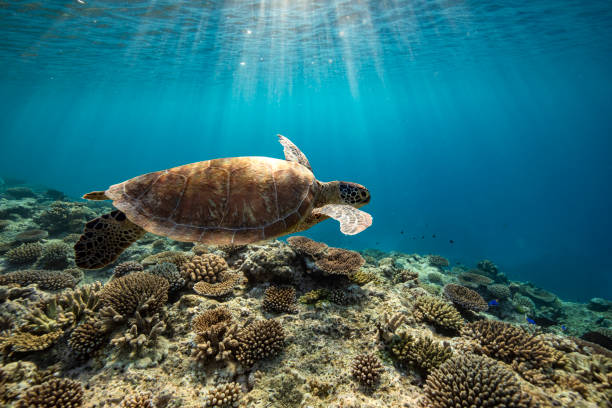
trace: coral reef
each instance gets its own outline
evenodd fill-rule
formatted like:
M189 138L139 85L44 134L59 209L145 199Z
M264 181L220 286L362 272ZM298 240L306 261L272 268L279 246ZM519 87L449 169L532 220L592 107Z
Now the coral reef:
M329 248L324 255L319 257L315 263L316 267L329 274L346 275L350 275L357 271L365 262L362 256L358 252L337 248Z
M10 356L16 353L24 353L44 350L48 348L62 336L63 332L62 330L58 330L48 333L40 334L18 331L9 331L6 335L0 336L0 350L5 354Z
M95 217L97 215L83 204L63 201L56 201L34 218L34 222L47 231L52 234L64 232L81 232L86 221Z
M156 313L151 316L142 317L137 310L133 317L128 320L128 330L111 339L111 344L120 348L123 348L129 352L130 358L141 356L149 349L155 349L159 338L163 334L167 327L166 322L167 316L164 314Z
M406 365L412 365L427 372L437 367L452 356L452 350L448 344L439 344L428 337L415 337L407 333L403 332L392 339L390 349L393 355L397 360Z
M193 288L195 292L203 296L216 297L223 297L232 293L234 288L239 284L242 279L242 275L239 273L230 273L226 272L221 274L220 279L223 279L216 283L209 283L205 281L201 281L194 284Z
M263 309L269 312L278 313L297 313L296 298L296 292L294 287L281 287L271 286L264 292Z
M183 264L188 261L192 259L193 255L185 252L175 251L164 251L159 253L145 257L141 262L144 267L146 267L161 263L167 262L172 263L180 270Z
M507 285L503 284L492 284L487 286L487 290L492 297L501 300L506 299L511 297L511 291L509 287Z
M47 269L62 269L70 265L70 258L72 255L73 251L69 244L59 241L55 241L44 245L41 256L38 260L39 265Z
M455 331L459 331L465 322L457 310L451 305L435 297L429 296L423 296L418 298L417 298L414 304L414 314L415 318L421 321L428 322L444 330Z
M114 267L113 272L112 278L118 278L126 275L133 272L140 272L144 270L143 266L139 263L134 261L125 261L127 262L122 262L118 264Z
M5 257L10 264L17 265L26 265L34 263L41 255L43 251L43 246L39 243L24 243L17 247L9 250L5 255Z
M284 346L285 340L284 330L279 322L275 320L264 320L252 323L240 330L236 335L237 347L234 353L234 357L243 365L249 367L258 361L278 354Z
M430 265L436 267L441 268L450 266L449 265L449 261L445 258L441 256L437 255L429 255L427 258Z
M204 362L211 358L217 361L228 360L232 354L232 350L238 346L238 342L235 338L237 331L237 326L233 321L231 314L227 308L216 308L205 312L195 317L192 321L191 326L196 335L195 339L196 351L193 356L196 360Z
M137 393L139 394L129 395L124 398L119 405L119 408L155 408L153 403L153 399L151 393Z
M96 321L92 319L93 320L86 321L77 326L71 333L68 339L68 345L75 355L82 357L88 356L103 345L106 340L106 333L96 325Z
M52 379L39 385L32 387L25 392L18 401L16 405L17 408L28 408L32 407L49 408L74 408L81 407L83 403L83 391L80 383L66 378L62 379Z
M444 295L456 305L465 310L479 311L485 311L489 308L487 302L475 291L464 286L452 284L448 284L444 286Z
M233 382L229 383L221 384L209 390L205 397L203 406L206 408L229 408L236 407L242 395L240 384Z
M182 264L180 271L182 277L191 282L197 282L202 281L210 283L214 283L222 281L221 274L228 269L228 265L224 258L214 254L203 254L205 255L195 256L190 260Z
M492 279L479 273L473 272L475 270L470 270L472 271L460 273L457 277L458 280L461 285L475 289L480 287L489 285L493 283Z
M38 229L29 229L31 230L26 230L19 233L15 236L15 242L27 243L31 243L40 241L46 239L49 235L47 231Z
M74 288L77 282L71 274L60 271L34 270L20 270L18 271L10 272L0 276L0 285L15 284L26 286L30 284L37 284L40 289L49 290L57 290L65 288Z
M286 239L291 248L300 254L309 256L315 258L321 254L329 248L325 243L318 242L303 236L293 236Z
M20 186L18 187L12 187L5 189L5 193L17 199L24 198L34 198L37 196L36 195L31 189L27 187Z
M155 275L160 276L167 280L169 284L169 293L173 294L181 290L185 285L186 281L181 275L175 264L167 262L163 262L155 265L148 269L148 273Z
M424 389L426 397L423 407L434 408L488 407L495 408L533 408L538 406L529 395L521 390L520 385L513 373L494 361L485 357L473 356L455 356L444 363L438 368L433 370L427 379Z
M362 354L355 357L352 364L351 372L353 377L362 385L369 388L374 388L379 383L382 370L382 365L380 361L376 356L369 354Z

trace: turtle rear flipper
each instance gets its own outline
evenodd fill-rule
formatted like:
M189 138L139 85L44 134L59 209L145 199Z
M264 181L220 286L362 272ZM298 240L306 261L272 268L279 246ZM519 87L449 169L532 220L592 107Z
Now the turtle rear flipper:
M84 269L99 269L115 261L124 250L145 234L145 230L128 220L123 212L116 210L88 222L85 227L84 231L79 240L74 246L75 254L75 261L78 267Z
M328 204L313 210L311 214L320 214L328 216L340 222L340 228L341 232L347 235L354 235L368 228L372 223L372 216L365 212L357 209L349 205L335 204Z

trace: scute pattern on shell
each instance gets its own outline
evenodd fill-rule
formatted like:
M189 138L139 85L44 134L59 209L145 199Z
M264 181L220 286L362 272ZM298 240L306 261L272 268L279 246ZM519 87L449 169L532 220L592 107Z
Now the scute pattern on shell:
M185 165L162 171L142 175L110 187L105 193L113 201L113 205L127 215L130 220L149 232L180 241L219 244L244 244L284 235L310 213L314 203L316 183L313 173L298 163L263 157L239 157L226 159L217 159Z

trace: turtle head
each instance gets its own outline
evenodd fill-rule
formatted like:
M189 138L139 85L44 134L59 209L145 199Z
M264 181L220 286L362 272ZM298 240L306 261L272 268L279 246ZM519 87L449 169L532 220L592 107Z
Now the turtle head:
M370 199L370 194L369 190L365 187L359 184L350 182L346 182L340 181L338 184L338 190L339 198L341 203L346 204L358 208L369 203Z

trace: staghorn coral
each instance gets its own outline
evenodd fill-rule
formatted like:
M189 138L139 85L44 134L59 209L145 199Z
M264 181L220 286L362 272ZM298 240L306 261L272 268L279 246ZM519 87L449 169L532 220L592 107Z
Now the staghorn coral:
M154 408L152 393L138 393L136 394L129 395L124 398L119 405L119 408Z
M59 241L55 241L44 245L41 256L38 260L38 264L44 268L51 269L63 269L71 264L70 257L74 250L66 243Z
M315 258L322 254L322 253L328 249L328 246L324 243L314 241L306 237L302 236L294 236L287 238L287 242L291 248L295 251L300 254L309 256Z
M482 321L471 322L464 326L461 334L476 341L479 345L482 353L499 360L506 362L518 361L527 362L539 367L550 367L558 359L559 354L536 336L522 329L500 321L496 321L480 320Z
M205 254L200 256L194 256L190 261L186 262L182 265L180 270L182 277L191 282L195 282L204 281L210 283L221 282L221 274L227 270L228 268L227 262L220 256L212 254Z
M146 267L161 263L168 262L172 263L180 270L182 265L192 259L193 255L187 252L175 251L166 251L145 257L141 262L144 267Z
M252 323L243 328L237 333L236 338L238 344L233 356L243 365L247 367L252 366L255 362L269 357L278 354L284 346L285 333L281 325L277 320L265 320Z
M112 280L126 275L133 272L138 272L144 270L143 266L139 263L134 261L128 261L117 264L113 270Z
M235 338L237 331L237 326L233 321L232 317L228 309L224 307L220 307L212 310L208 310L193 318L191 325L193 330L196 334L194 342L196 345L196 350L193 355L194 359L201 362L205 362L213 357L217 361L228 360L232 354L232 350L238 346L238 342Z
M47 231L38 229L29 229L31 230L26 230L19 233L15 236L15 241L23 243L31 243L40 241L47 238L49 234Z
M14 331L10 331L5 335L0 337L0 349L5 354L12 355L15 353L23 353L43 350L48 348L62 336L63 332L60 328L59 330L43 334L37 334L25 332L18 330Z
M144 272L135 272L110 281L103 287L100 297L102 303L101 316L107 329L114 322L120 322L134 315L137 311L142 315L147 314L151 315L158 311L168 299L168 293L169 285L167 279Z
M106 340L106 334L103 330L99 328L94 319L91 319L80 324L72 331L67 341L68 345L75 355L79 357L86 357L102 346Z
M419 337L417 338L404 332L393 338L390 348L393 355L397 360L406 365L412 365L427 372L437 367L452 356L452 350L448 344L440 344L427 337Z
M204 281L196 282L193 287L194 291L200 295L211 297L223 297L232 293L233 289L239 284L242 279L242 275L239 273L230 273L226 272L221 274L221 281L216 283L211 283Z
M457 310L451 305L438 298L430 296L424 296L417 298L414 304L414 315L417 320L431 323L440 328L446 330L456 331L460 330L464 323L463 319Z
M83 403L83 391L80 383L66 378L52 379L28 389L17 402L16 408L29 408L33 407L42 408L74 408L81 407Z
M444 295L456 305L463 309L475 311L485 311L489 308L487 302L475 291L464 286L452 284L447 284L444 288Z
M448 360L438 368L433 370L428 377L424 388L425 396L423 407L432 408L452 408L475 407L506 408L534 408L538 406L529 395L523 392L514 374L498 363L485 357L471 355L469 356L457 356Z
M37 284L40 289L47 290L58 290L66 288L71 288L75 287L77 282L73 276L67 273L60 271L34 270L20 270L1 275L0 276L0 285L15 284L22 286L26 286L32 284Z
M492 297L498 299L502 300L505 299L510 298L511 294L510 288L506 285L502 284L492 284L487 286L487 290Z
M481 286L486 286L493 283L493 280L488 277L483 275L479 273L475 270L470 271L461 273L456 277L461 285L469 287L475 289L479 288Z
M231 383L220 384L208 391L204 399L204 408L230 408L238 406L238 403L241 397L241 389L239 384L235 382L229 382Z
M297 313L296 298L296 292L294 287L281 287L271 286L264 292L263 309L269 312L280 313Z
M169 284L169 291L171 294L180 291L184 287L186 282L179 272L176 266L172 263L164 262L155 265L148 269L149 274L160 276L167 280Z
M166 322L167 318L166 314L162 312L158 312L151 316L142 317L137 310L133 317L128 320L128 330L112 339L111 344L129 351L130 358L143 355L146 350L155 348L159 338L165 331L167 326Z
M17 247L9 250L5 255L5 257L10 264L17 265L25 265L34 263L41 256L43 249L42 244L38 243L24 243Z
M319 258L315 263L317 268L329 274L346 275L350 275L356 272L365 263L364 259L358 252L339 248L329 248L324 255Z
M351 372L353 377L362 385L370 389L376 387L376 386L380 380L382 369L382 365L377 357L371 354L362 354L357 356L356 356L352 364L352 368Z
M447 267L449 266L449 261L445 258L441 256L437 255L428 255L427 258L429 265L440 268Z

